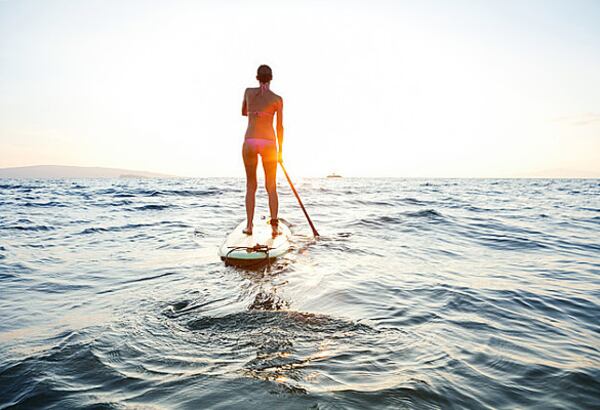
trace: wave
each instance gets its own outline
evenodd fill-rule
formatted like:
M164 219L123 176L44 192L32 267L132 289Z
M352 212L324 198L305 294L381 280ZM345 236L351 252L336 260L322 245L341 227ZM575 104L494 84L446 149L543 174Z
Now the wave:
M490 248L498 250L543 250L550 249L550 247L542 242L534 240L530 238L500 234L486 233L488 234L483 234L471 235L482 244Z
M26 202L21 205L21 206L28 207L40 207L44 208L61 207L67 207L67 205L56 201L49 201L47 202Z
M347 332L371 332L378 333L378 331L365 324L339 319L325 315L292 311L249 310L218 317L205 316L188 321L186 326L189 330L197 331L210 329L219 332L244 332L261 329L268 329L274 327L279 327L290 333L298 332L302 334L309 332L333 334Z
M352 204L366 206L371 206L375 207L379 206L392 207L396 206L392 201L388 201L368 200L364 200L354 199L356 200L352 200Z
M94 391L101 395L106 392L111 391L110 386L103 386L103 383L118 381L121 386L129 385L140 381L125 375L103 362L94 351L94 345L81 337L75 332L69 332L62 335L62 339L58 345L24 360L13 363L0 370L1 385L3 389L2 405L24 408L31 408L54 407L58 408L98 406L103 407L113 407L100 398L85 397L87 392ZM35 378L31 375L49 374L57 374L54 378L45 377Z
M178 197L202 197L209 196L218 195L222 194L222 190L218 189L200 190L184 189L186 190L149 190L135 191L136 195L140 196L157 197L169 197L173 196Z
M0 184L0 189L7 190L19 190L19 192L30 192L30 191L41 187L37 185L12 184L8 183L3 183L5 184Z
M399 197L398 202L410 205L425 206L429 204L429 202L427 201L417 199L413 197L406 197L404 198L400 198Z
M151 211L162 210L178 208L176 205L168 204L147 204L149 205L145 205L138 207L134 208L134 210L139 211Z
M41 232L45 232L55 230L56 228L52 226L42 225L35 225L31 226L23 225L0 225L0 230L7 230L24 231Z
M141 229L150 227L163 226L167 226L177 228L189 228L190 226L186 224L174 221L158 221L160 222L148 223L133 223L122 225L111 226L105 227L92 227L86 228L78 233L84 235L99 233L114 232L118 232L136 229Z
M440 212L433 209L426 209L424 210L408 212L405 212L400 215L402 215L406 217L413 218L423 218L436 220L445 219L445 216Z
M95 191L95 195L110 195L117 198L144 197L199 197L217 195L223 194L224 190L215 188L209 189L152 189L138 188L132 189L129 187L118 188L120 187L112 187L100 189Z
M396 225L400 225L411 222L411 220L418 220L423 219L430 223L437 223L450 221L441 212L431 209L424 209L426 210L414 211L408 211L397 214L396 216L392 215L384 215L360 219L352 224L355 225L387 227Z
M380 216L367 218L363 218L358 220L350 225L373 226L387 226L400 224L404 221L400 218L386 215Z

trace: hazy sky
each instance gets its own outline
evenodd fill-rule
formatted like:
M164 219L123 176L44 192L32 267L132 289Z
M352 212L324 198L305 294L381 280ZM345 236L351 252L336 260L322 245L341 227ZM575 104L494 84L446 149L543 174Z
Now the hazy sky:
M262 63L270 64L274 72L272 89L284 97L285 159L293 175L321 176L333 171L349 176L437 176L460 177L512 176L549 169L589 170L600 176L600 1L503 0L427 1L256 1L0 0L0 167L42 164L103 166L146 170L188 176L242 176L241 146L247 119L240 114L243 89L255 85L255 68Z

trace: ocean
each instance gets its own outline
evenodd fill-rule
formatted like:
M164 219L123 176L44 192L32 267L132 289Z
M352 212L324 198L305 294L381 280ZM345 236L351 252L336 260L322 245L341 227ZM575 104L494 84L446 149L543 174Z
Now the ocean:
M246 270L224 265L216 253L225 236L244 218L244 179L238 178L177 179L0 180L0 408L187 409L583 409L600 408L600 180L502 179L302 179L295 184L321 236L316 240L283 177L279 178L281 216L292 224L293 246L289 253L269 266ZM265 190L259 188L257 214L267 214Z

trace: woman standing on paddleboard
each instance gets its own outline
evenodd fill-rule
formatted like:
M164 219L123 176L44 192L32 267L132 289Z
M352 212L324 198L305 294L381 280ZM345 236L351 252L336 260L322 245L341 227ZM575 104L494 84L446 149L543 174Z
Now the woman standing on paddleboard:
M278 224L278 197L276 189L276 175L278 162L282 161L283 125L283 99L269 89L272 78L272 71L270 67L262 64L258 67L256 79L260 82L258 88L249 88L245 90L242 108L242 116L248 116L248 125L242 151L247 180L245 201L247 218L247 225L243 232L249 235L252 234L255 203L255 195L257 188L257 174L258 156L261 156L265 177L265 186L269 197L270 221L274 237L279 233ZM273 120L276 113L276 133L273 128Z

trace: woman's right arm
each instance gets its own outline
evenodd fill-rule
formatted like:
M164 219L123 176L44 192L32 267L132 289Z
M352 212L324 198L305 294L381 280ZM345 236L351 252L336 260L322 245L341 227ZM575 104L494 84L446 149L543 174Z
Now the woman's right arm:
M247 106L246 97L248 89L246 89L244 93L244 95L242 107L242 116L246 116L248 115Z

